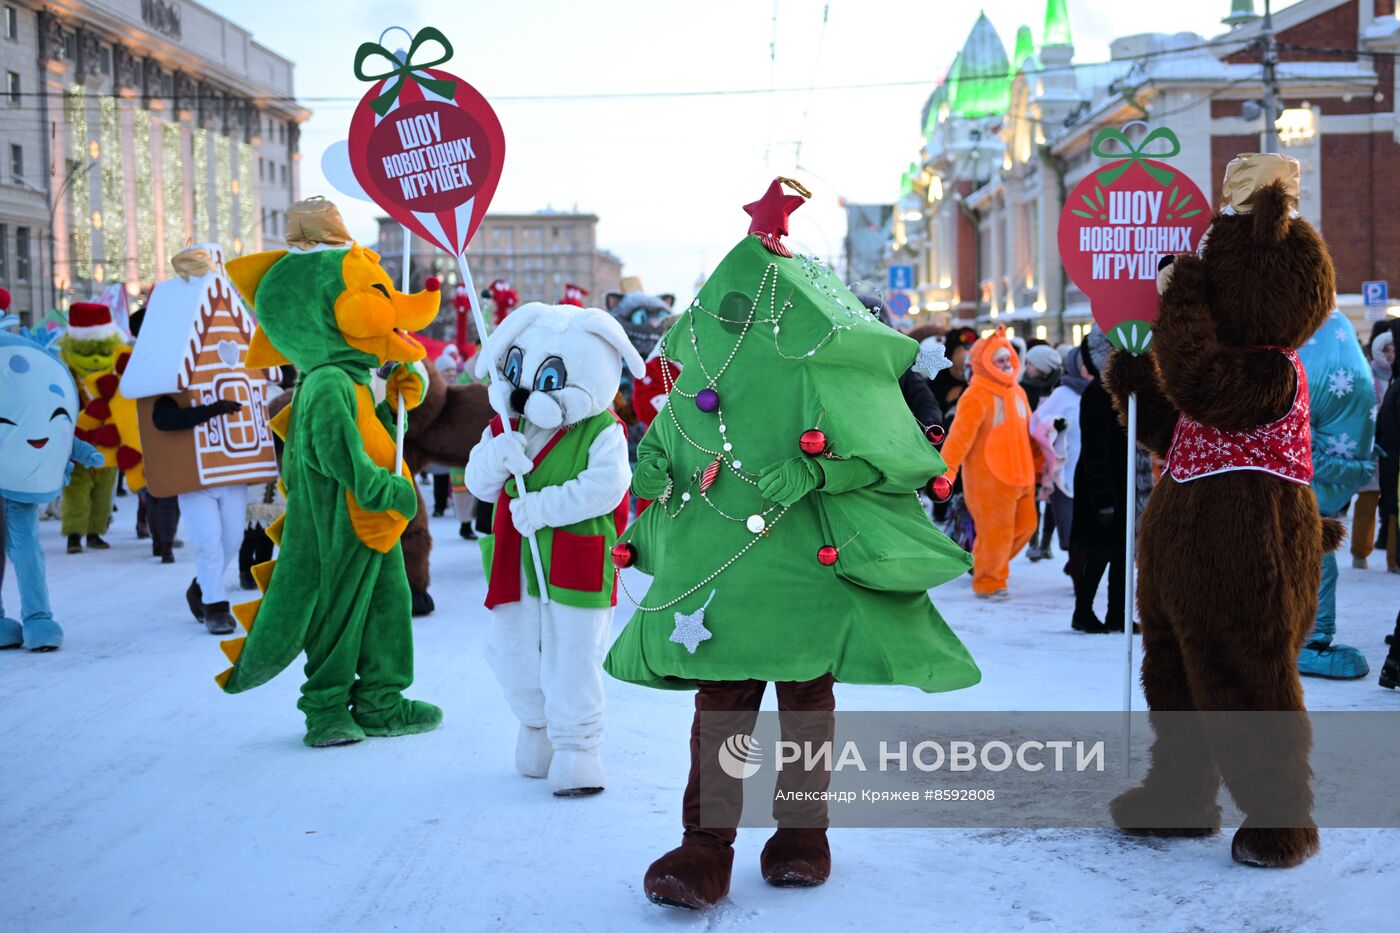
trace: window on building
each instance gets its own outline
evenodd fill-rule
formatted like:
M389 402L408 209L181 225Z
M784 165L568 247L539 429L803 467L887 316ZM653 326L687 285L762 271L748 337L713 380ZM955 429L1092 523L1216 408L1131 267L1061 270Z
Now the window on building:
M5 86L9 101L12 106L17 106L22 103L21 84L21 78L18 72L11 71L7 71L6 76L6 84Z
M31 273L30 262L30 227L16 227L15 248L16 259L15 266L15 277L17 282L29 282Z
M11 181L15 183L21 182L25 176L23 150L22 146L17 144L11 144L10 149L10 163Z
M6 5L4 8L3 25L5 38L11 40L17 40L18 36L18 14L15 7Z
M8 244L8 226L4 224L0 224L0 283L6 283L9 279Z
M281 143L286 143L286 127L284 123L279 123L277 128L278 142Z
M282 186L286 186L288 183L288 169L286 165L280 165L280 177Z
M259 157L258 162L258 176L260 181L265 180L265 163L263 158Z

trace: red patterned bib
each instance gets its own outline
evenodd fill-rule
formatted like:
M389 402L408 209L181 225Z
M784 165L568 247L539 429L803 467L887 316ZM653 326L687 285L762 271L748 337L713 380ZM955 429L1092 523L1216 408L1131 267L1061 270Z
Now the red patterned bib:
M1310 404L1306 375L1296 351L1276 348L1284 354L1294 367L1297 387L1293 404L1287 413L1278 421L1243 431L1225 431L1201 424L1183 414L1176 425L1172 445L1166 460L1166 472L1179 484L1207 476L1238 470L1262 471L1301 485L1309 485L1313 477L1311 453Z

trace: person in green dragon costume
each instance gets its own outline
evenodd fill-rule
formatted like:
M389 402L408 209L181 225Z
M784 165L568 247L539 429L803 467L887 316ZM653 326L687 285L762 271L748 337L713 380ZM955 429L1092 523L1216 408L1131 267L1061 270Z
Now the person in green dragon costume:
M423 346L407 333L430 324L441 303L435 289L409 295L397 291L373 252L351 241L333 204L313 198L288 211L289 250L259 253L228 262L228 273L259 319L245 364L252 369L293 363L301 374L290 405L273 420L272 427L286 441L282 466L287 511L267 532L279 546L279 558L252 568L263 597L233 609L248 635L220 643L234 665L215 679L227 693L239 693L267 682L306 651L305 681L298 706L306 717L305 745L316 747L350 744L368 737L431 732L443 719L439 707L402 697L414 677L410 595L399 539L418 503L410 473L394 473L393 413L385 403L375 404L370 389L372 367L395 361L386 395L414 408L427 390Z

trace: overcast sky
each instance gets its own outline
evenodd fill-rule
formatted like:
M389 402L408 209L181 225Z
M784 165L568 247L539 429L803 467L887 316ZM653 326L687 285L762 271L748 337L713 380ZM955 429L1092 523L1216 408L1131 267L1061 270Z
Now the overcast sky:
M845 225L837 200L892 201L902 172L919 151L919 109L976 22L978 5L943 0L778 0L775 53L770 61L774 4L769 0L400 0L347 3L324 0L202 0L296 63L296 90L314 114L302 134L302 192L335 197L357 237L373 242L375 208L334 194L319 171L322 151L346 134L353 104L368 88L352 76L354 49L390 26L437 26L454 42L455 56L446 68L474 85L494 104L505 129L508 155L493 210L574 209L600 215L599 240L653 291L672 291L686 301L699 274L708 271L748 228L740 205L757 197L776 173L806 181L816 197L793 216L791 241L797 249L829 257L839 252ZM1068 0L1078 62L1106 60L1110 39L1135 33L1188 31L1217 35L1231 0L1186 0L1154 5L1108 0ZM988 0L985 9L1010 53L1018 25L1028 24L1040 42L1045 0ZM753 91L765 93L637 99L558 99L558 95L603 95L634 92ZM913 82L893 87L807 92L809 86ZM798 90L769 95L768 87Z

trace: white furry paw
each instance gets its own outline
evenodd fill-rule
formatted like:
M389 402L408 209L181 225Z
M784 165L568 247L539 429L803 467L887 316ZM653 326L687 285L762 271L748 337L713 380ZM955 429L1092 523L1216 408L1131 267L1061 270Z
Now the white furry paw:
M518 772L526 777L542 779L549 775L553 756L553 748L544 727L536 728L520 725L515 752L515 765Z
M596 794L604 789L604 774L600 755L597 750L583 751L566 749L556 751L548 772L550 787L555 796L568 797Z

